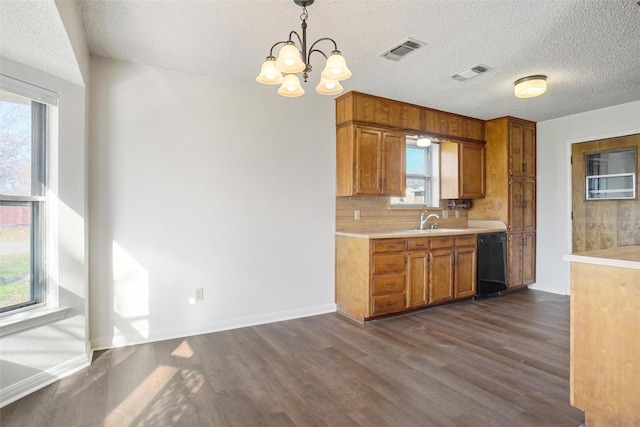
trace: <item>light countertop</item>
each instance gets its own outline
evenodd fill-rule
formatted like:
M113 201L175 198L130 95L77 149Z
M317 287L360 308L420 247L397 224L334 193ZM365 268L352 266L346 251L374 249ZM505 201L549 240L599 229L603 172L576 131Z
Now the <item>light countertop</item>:
M506 226L501 221L469 221L469 227L459 228L443 228L419 230L402 230L380 231L360 231L354 232L336 231L334 235L341 236L370 239L385 238L404 238L449 236L475 234L481 233L500 232L506 231Z
M618 267L636 269L640 269L640 245L626 246L574 254L568 254L563 257L565 261Z

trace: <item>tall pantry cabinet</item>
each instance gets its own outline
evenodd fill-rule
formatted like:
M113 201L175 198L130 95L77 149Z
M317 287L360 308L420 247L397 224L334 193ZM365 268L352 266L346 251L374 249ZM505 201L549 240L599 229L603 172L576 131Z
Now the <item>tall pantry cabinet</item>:
M509 289L516 289L535 282L536 212L536 123L510 117L505 117L485 122L486 154L486 198L474 201L473 207L469 212L469 219L499 219L507 225L507 257Z

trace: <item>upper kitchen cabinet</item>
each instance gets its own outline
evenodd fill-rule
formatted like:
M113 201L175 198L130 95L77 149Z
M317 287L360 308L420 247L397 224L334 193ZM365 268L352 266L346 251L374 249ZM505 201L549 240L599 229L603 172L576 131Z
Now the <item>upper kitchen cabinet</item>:
M443 139L451 138L455 139L479 142L484 140L484 124L482 120L388 99L357 92L350 92L336 98L336 126L352 123L365 124L403 131L408 134L425 134Z
M440 155L441 199L476 199L485 197L485 148L484 144L443 141L440 145Z
M337 128L337 161L336 165L337 179L337 196L369 195L403 196L405 189L405 135L401 132L368 126L348 125Z
M511 176L536 177L536 155L535 151L536 143L535 123L511 120L508 125L510 145L509 146L509 172Z

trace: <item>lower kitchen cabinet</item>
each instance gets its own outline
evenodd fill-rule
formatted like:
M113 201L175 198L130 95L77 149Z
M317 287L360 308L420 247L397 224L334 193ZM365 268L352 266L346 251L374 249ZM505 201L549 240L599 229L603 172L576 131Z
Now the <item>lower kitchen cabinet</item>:
M428 301L429 267L429 252L425 251L419 252L409 252L407 255L407 281L408 285L407 294L407 307L414 308L425 306Z
M429 304L435 304L445 302L453 299L454 279L454 264L455 256L454 247L455 237L442 237L440 238L432 238L430 244L429 285L429 296L428 300Z
M520 232L518 233L509 233L507 245L508 249L507 255L508 257L508 289L516 289L535 282L535 251L536 243L535 232Z
M373 239L345 236L336 236L336 302L338 311L359 321L465 298L475 296L476 284L476 235L471 235L426 238L384 239Z
M456 267L455 268L455 276L454 299L471 298L476 294L477 276L477 240L476 236L465 236L456 239L455 256Z

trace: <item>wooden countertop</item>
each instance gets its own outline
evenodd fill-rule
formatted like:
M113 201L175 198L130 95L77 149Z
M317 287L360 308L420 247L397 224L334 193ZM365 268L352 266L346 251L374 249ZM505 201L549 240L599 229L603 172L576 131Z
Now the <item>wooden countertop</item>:
M640 245L634 245L600 250L574 254L567 254L562 258L567 261L598 265L602 265L625 268L640 269Z

